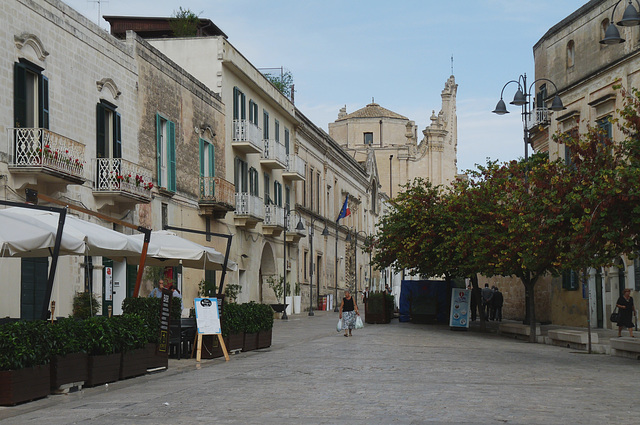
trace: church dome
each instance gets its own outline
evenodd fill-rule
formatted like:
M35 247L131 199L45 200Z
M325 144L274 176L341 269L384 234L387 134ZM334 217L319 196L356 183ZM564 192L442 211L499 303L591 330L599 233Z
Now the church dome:
M337 119L336 122L350 119L355 118L390 118L397 119L408 120L408 118L382 107L378 104L373 102L358 110L350 114L345 115Z

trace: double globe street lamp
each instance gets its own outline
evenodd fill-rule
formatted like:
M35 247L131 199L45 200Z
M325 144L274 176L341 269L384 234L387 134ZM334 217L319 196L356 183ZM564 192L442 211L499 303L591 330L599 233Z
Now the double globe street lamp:
M614 22L614 17L617 7L623 0L619 0L615 5L613 9L610 22L605 32L605 36L600 42L601 44L612 45L624 43L625 39L621 38L619 31ZM621 20L617 22L617 25L628 27L640 25L640 15L633 5L631 0L629 0L627 7L624 12ZM636 0L636 3L640 9L640 3Z

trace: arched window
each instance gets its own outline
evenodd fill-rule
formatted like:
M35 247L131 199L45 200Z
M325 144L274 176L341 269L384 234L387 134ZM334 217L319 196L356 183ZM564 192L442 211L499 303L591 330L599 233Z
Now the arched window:
M567 69L571 68L574 66L575 62L575 44L573 40L570 40L567 45Z
M605 37L606 31L608 27L610 22L608 18L605 18L601 23L600 32L601 32L600 36L600 40L604 39Z

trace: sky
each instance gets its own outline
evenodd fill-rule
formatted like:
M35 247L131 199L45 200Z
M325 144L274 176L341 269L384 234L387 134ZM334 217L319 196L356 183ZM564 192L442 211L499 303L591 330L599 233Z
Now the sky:
M108 0L62 0L107 30L109 24L98 16L171 16L181 7L213 21L228 37L229 42L257 68L286 68L294 78L296 106L319 127L328 132L328 123L336 121L340 107L346 106L348 114L374 101L380 105L415 121L420 139L432 113L441 110L441 92L452 71L458 85L457 100L458 144L457 164L459 172L486 164L487 159L507 161L524 156L523 127L519 108L509 105L510 114L499 116L492 113L505 83L526 73L531 83L534 75L533 46L554 25L585 4L588 0L398 0L394 1L368 0ZM509 103L517 87L512 84L505 89L504 100Z

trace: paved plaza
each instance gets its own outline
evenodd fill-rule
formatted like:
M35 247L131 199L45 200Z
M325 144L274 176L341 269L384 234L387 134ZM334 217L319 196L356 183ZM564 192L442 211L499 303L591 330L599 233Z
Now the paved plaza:
M59 395L13 407L0 407L0 424L277 424L567 424L639 424L640 420L638 376L640 364L634 360L540 344L534 344L478 331L451 331L447 326L400 323L396 319L389 325L367 325L348 339L335 330L337 312L317 312L313 318L306 315L293 316L287 321L275 320L273 346L267 349L233 355L228 363L222 359L206 360L199 365L193 360L170 360L170 370L64 395Z

